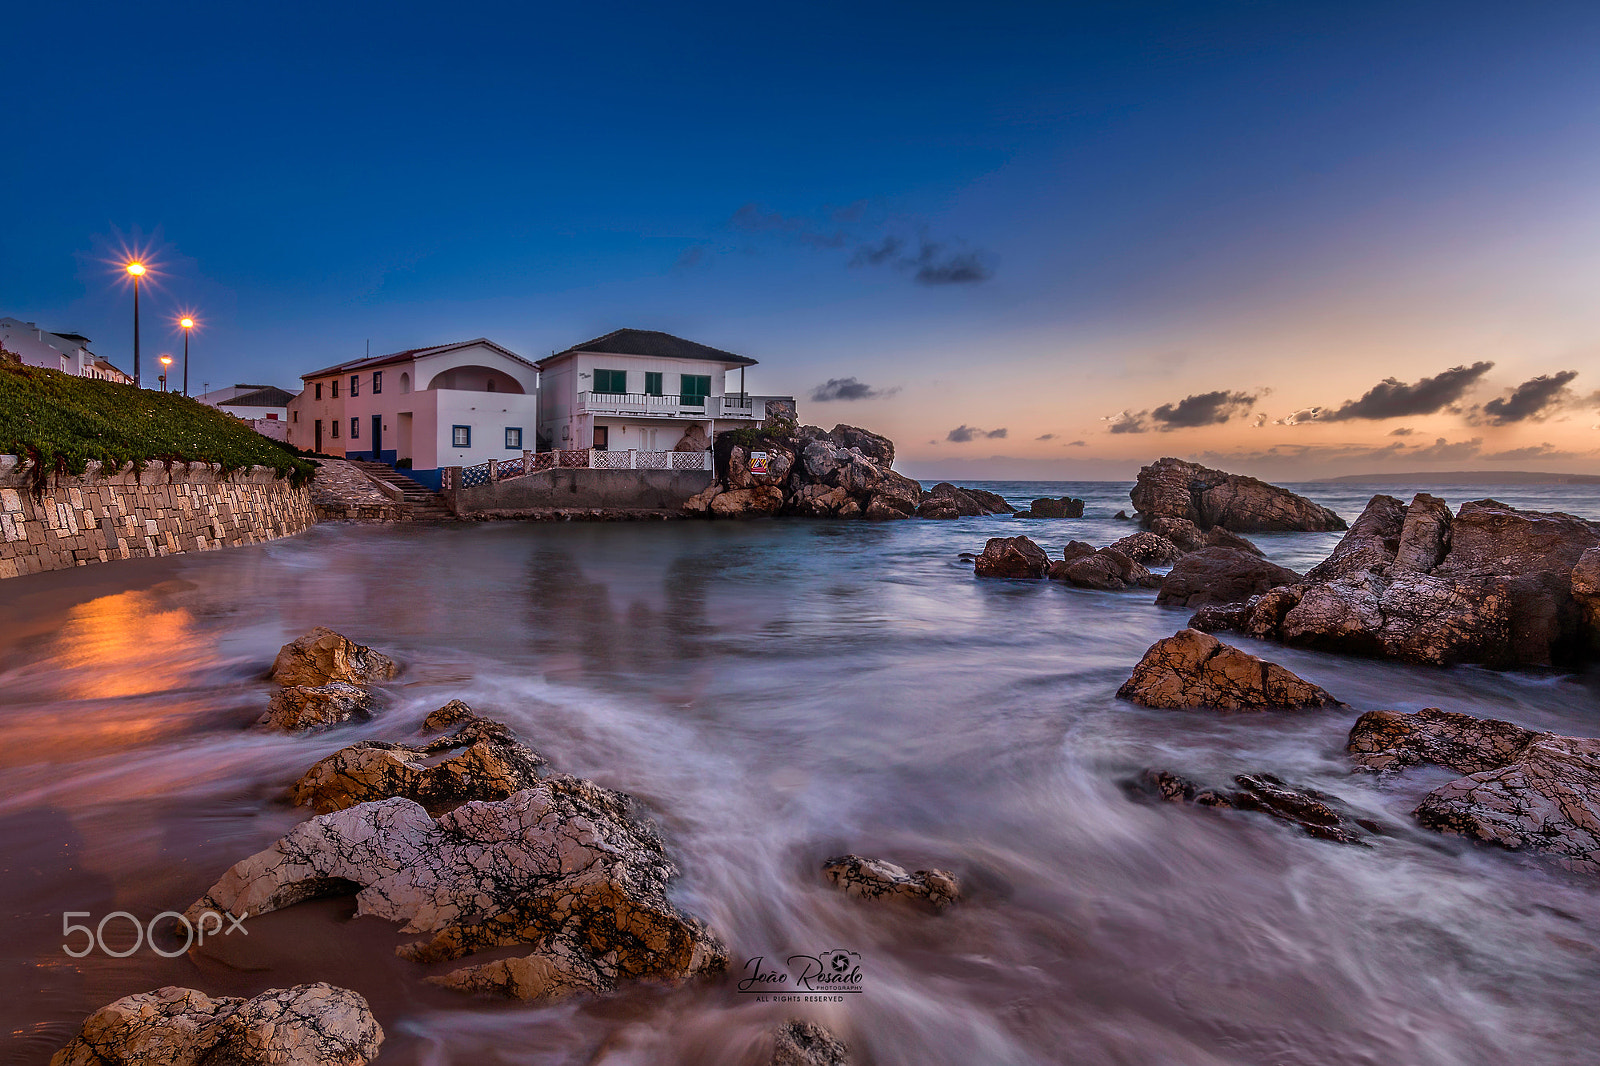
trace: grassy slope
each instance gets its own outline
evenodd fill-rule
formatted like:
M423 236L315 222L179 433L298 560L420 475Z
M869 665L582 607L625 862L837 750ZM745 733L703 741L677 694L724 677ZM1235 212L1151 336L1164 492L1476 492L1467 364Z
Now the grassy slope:
M73 376L51 370L0 362L0 454L16 454L39 461L41 471L81 473L88 459L118 466L160 461L219 463L227 472L254 465L269 467L299 484L311 475L315 466L228 415L180 395L135 389L131 386Z

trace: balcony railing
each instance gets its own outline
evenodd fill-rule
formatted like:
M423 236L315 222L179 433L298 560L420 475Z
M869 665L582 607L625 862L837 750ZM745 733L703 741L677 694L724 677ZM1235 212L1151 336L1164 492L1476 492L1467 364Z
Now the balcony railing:
M461 481L462 487L470 487L558 468L635 470L711 471L713 458L710 451L657 451L578 449L543 452L524 452L520 459L495 460L462 469Z
M675 394L661 395L638 393L615 393L579 392L577 399L577 412L604 415L628 415L694 419L709 418L752 418L757 408L754 397L747 395L700 396ZM766 415L762 407L761 418Z

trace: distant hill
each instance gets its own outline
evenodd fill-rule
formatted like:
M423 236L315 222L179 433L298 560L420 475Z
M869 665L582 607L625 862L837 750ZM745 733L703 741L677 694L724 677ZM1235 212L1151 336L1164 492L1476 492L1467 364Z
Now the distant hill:
M1385 474L1364 474L1330 478L1316 479L1315 483L1439 485L1495 485L1600 484L1600 475L1592 475L1520 471L1454 471L1450 472L1420 472Z

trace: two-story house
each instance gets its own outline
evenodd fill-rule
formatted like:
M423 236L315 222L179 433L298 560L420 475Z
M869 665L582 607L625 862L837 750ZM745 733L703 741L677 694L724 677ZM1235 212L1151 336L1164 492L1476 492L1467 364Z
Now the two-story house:
M7 317L0 319L0 347L19 355L24 364L51 369L78 376L131 384L131 378L107 361L95 355L89 348L90 339L78 333L54 333L42 329L34 323Z
M541 372L538 424L541 448L656 451L705 449L719 431L763 421L766 416L765 397L753 397L743 392L743 371L758 361L658 331L621 329L543 358L535 364ZM738 371L732 392L728 388L728 375Z
M538 374L535 364L484 337L474 340L352 360L302 375L304 390L287 405L290 444L312 451L353 459L375 460L407 468L414 479L437 490L442 467L479 465L491 458L515 458L533 447L538 415Z

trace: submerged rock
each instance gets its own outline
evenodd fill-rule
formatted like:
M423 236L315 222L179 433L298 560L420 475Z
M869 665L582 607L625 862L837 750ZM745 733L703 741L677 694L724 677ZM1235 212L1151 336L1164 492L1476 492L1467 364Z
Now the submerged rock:
M1040 498L1032 500L1028 510L1017 512L1016 518L1047 518L1062 519L1082 517L1085 505L1083 500L1070 497Z
M828 881L849 896L870 900L922 901L942 909L960 900L959 882L950 872L937 869L921 870L911 873L887 861L850 854L825 860L822 870Z
M1240 602L1276 587L1300 582L1301 575L1250 553L1223 547L1212 547L1186 554L1177 560L1161 585L1161 590L1155 602L1160 606L1196 608L1209 604Z
M785 1023L774 1033L774 1053L771 1060L772 1066L849 1066L848 1047L826 1028L813 1022L796 1019Z
M266 849L234 865L186 914L194 922L208 909L252 917L321 895L356 890L357 912L405 922L404 931L426 936L399 949L401 956L425 963L453 960L493 948L529 944L530 953L457 969L429 981L460 990L541 1000L579 992L608 992L621 981L642 978L677 980L726 968L727 950L702 922L682 914L667 898L667 883L676 871L654 826L634 813L632 798L571 777L552 776L503 800L467 802L434 821L418 803L402 797L367 803L310 819Z
M431 731L457 726L452 733L424 744L408 746L367 740L342 749L316 763L290 788L290 802L323 813L345 809L364 802L393 797L412 799L435 815L471 800L499 800L535 785L546 762L539 753L521 744L505 725L474 715L462 701L454 701L429 715L424 728Z
M366 685L393 679L400 672L395 661L370 648L357 644L327 627L318 626L305 635L282 647L275 660L270 675L272 680L285 687L318 687L337 682L353 685Z
M1172 772L1149 769L1128 785L1130 792L1168 802L1207 807L1255 811L1296 827L1316 838L1350 844L1363 843L1363 830L1376 831L1376 823L1355 817L1342 804L1315 790L1290 786L1271 774L1238 775L1233 779L1238 788L1233 790L1204 788Z
M124 997L90 1015L75 1038L52 1057L51 1066L346 1066L361 1066L376 1057L384 1036L365 999L357 993L321 982L270 990L252 998L210 997L196 990L172 986Z
M1206 707L1234 710L1295 709L1311 707L1343 706L1329 694L1278 665L1267 662L1194 629L1186 629L1151 646L1117 693L1118 697L1147 706L1174 709Z
M320 731L353 721L363 721L371 718L375 699L367 689L343 682L333 682L316 687L300 686L279 689L270 698L268 710L257 720L256 725L284 732L305 732Z
M1345 530L1347 524L1334 512L1292 492L1249 477L1237 475L1168 457L1142 468L1130 494L1133 505L1148 529L1152 520L1161 517L1188 520L1204 530L1219 526L1235 532Z
M1044 550L1024 535L1010 538L992 538L987 541L984 551L975 560L975 572L977 576L1008 578L1044 578L1050 570L1050 561Z

